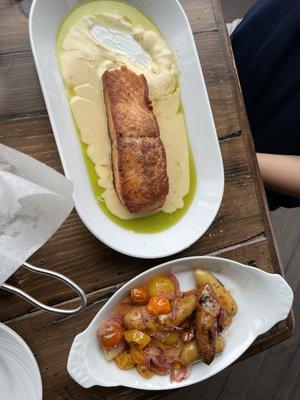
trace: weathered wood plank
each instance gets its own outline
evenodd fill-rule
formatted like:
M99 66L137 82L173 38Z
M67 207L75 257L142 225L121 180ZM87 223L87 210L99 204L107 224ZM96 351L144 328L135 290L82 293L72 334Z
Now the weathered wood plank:
M0 54L16 52L27 50L30 48L28 37L28 15L31 1L27 0L16 1L10 0L1 0L0 5Z
M46 114L45 106L40 87L31 52L25 50L25 52L0 55L0 121L6 119L15 118L20 116L25 117L34 114Z
M31 315L26 315L8 322L8 325L19 333L26 341L34 352L39 364L43 378L45 392L44 393L44 400L58 400L62 399L90 400L98 398L97 396L113 398L130 399L135 398L142 399L147 398L152 394L134 391L122 388L94 388L87 390L81 388L71 380L67 373L66 369L67 355L73 339L78 333L84 329L93 317L118 286L110 287L93 293L89 295L89 305L86 311L82 315L65 318L63 317L58 317L41 312L37 312ZM263 265L271 267L268 257L267 240L263 239L250 245L241 246L234 250L228 252L224 251L220 256L234 258L244 263L254 262L258 265ZM265 340L270 340L266 335Z
M208 93L216 127L219 138L225 137L229 133L235 132L240 130L240 124L238 112L232 86L232 76L230 71L227 67L223 54L222 48L218 32L202 32L195 34L195 41L199 56Z
M217 30L217 26L215 20L213 8L210 0L179 0L184 9L186 13L190 23L193 33L202 32L206 31Z

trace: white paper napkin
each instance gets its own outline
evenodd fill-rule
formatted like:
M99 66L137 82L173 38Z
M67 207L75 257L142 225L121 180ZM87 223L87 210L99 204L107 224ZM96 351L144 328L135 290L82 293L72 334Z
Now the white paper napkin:
M72 193L73 187L72 183L63 176L51 168L24 154L0 144L0 286L39 248L53 235L69 214L73 207Z

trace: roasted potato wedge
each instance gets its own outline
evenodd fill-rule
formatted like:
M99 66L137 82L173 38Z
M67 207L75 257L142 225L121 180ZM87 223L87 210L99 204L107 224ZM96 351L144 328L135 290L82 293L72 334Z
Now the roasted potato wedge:
M232 317L235 315L238 309L237 305L230 293L222 284L218 279L209 272L199 268L194 271L194 275L196 282L198 288L203 288L207 283L211 286L221 305L226 311L229 317Z
M180 360L186 365L192 364L200 359L200 353L197 345L196 340L194 340L190 342L185 344L182 349L180 356Z
M225 339L222 337L224 336L218 335L216 339L216 343L215 348L216 355L221 354L223 352L225 345Z
M124 324L127 330L131 330L135 330L134 329L142 331L146 329L147 331L152 332L156 332L158 329L154 316L149 313L146 306L131 306L127 311L124 316ZM142 315L143 312L144 318Z
M163 325L170 327L174 326L175 327L179 326L183 322L193 313L196 308L197 298L195 295L190 295L177 300L176 299L173 306L175 309L175 315L169 314L160 315L158 318L159 322Z
M173 324L174 326L178 326L183 322L193 313L196 308L197 298L194 294L190 296L184 297L175 302L175 306L176 310L175 317Z
M124 316L124 323L126 328L130 330L130 329L134 329L141 330L145 329L145 323L141 315L140 307L136 306L132 306L126 313ZM147 311L146 307L142 307L145 308L145 312L147 312Z
M186 343L183 347L180 355L180 359L185 365L189 365L196 362L200 360L200 353L197 345L196 340L193 340L188 343ZM216 339L215 350L216 355L221 354L223 351L225 345L225 341L223 337L219 334Z

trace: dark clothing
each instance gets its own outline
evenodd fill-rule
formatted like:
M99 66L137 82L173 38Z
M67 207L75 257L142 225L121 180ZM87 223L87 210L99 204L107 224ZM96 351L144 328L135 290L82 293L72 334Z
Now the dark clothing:
M300 155L300 0L259 0L249 11L233 33L232 38L232 44L247 111L255 145L257 152L277 154ZM281 206L288 207L300 206L300 198L294 198L267 191L270 210Z

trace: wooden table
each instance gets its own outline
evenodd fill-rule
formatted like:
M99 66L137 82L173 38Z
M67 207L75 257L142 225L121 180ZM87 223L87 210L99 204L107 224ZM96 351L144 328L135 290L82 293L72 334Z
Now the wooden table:
M217 0L182 0L193 30L207 86L224 162L226 181L223 202L216 219L207 233L196 243L176 257L210 254L229 258L273 272L281 273L280 264L270 224L263 187L259 176L256 158L230 44L223 19L220 5ZM63 318L51 315L36 310L22 300L1 291L0 308L0 319L20 334L30 346L37 358L43 379L45 400L142 399L152 399L162 397L164 393L135 391L120 387L111 389L103 388L81 389L68 375L66 369L67 357L73 338L86 327L91 319L110 296L129 279L161 261L138 260L118 254L98 241L85 227L74 211L50 241L29 260L37 266L48 266L67 275L78 283L87 293L89 303L85 312L80 316ZM28 15L31 2L27 0L0 0L0 142L31 155L61 172L62 169L37 77L28 39ZM21 287L34 296L51 305L72 305L76 302L71 291L42 277L30 277L20 270L13 277ZM242 358L251 356L291 336L294 328L293 319L291 314L286 320L279 323L266 334L258 338Z

